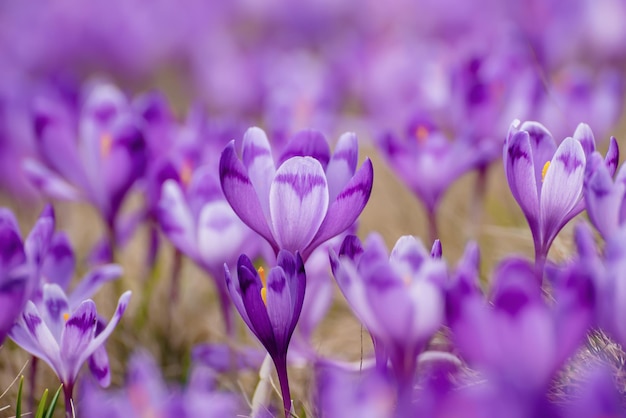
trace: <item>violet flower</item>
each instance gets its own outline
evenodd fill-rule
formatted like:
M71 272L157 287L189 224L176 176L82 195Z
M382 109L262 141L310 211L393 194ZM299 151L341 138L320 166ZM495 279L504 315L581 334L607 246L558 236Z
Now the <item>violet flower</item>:
M120 297L114 316L102 331L97 334L98 318L95 304L91 299L84 300L76 309L71 309L67 297L61 288L55 284L45 284L43 290L43 301L39 308L31 301L27 302L24 311L12 328L9 335L14 342L31 354L45 361L55 372L63 385L66 402L66 416L71 418L73 407L73 389L82 366L105 342L119 322L128 304L131 294L129 290Z
M294 254L282 249L278 254L276 266L272 268L266 278L262 268L257 271L250 260L246 255L241 255L237 264L237 278L233 278L225 265L225 274L227 286L234 304L246 324L264 346L275 364L280 384L285 416L289 416L291 408L291 401L287 370L287 352L290 340L301 312L305 292L306 280L303 261L298 253Z
M620 229L626 219L626 207L624 203L626 199L626 166L622 165L616 176L615 181L613 181L611 173L607 167L603 164L596 164L597 168L585 183L584 188L584 194L587 212L590 220L603 238L607 240Z
M73 110L59 101L42 97L35 103L34 129L41 161L27 160L24 165L27 174L35 185L48 196L65 200L86 200L98 210L108 229L110 244L115 245L115 223L122 203L131 186L144 171L146 159L144 138L127 100L117 88L109 84L96 84L88 92L79 110Z
M31 232L23 243L20 234L18 224L12 212L5 208L0 208L0 343L1 345L13 324L21 313L27 301L36 292L39 282L40 273L44 262L44 258L52 237L54 226L54 215L51 206L47 206L42 212Z
M514 121L507 136L503 151L504 168L511 192L523 211L531 230L535 249L538 279L542 278L543 266L553 240L565 224L584 209L583 192L583 183L590 170L585 175L587 162L595 150L595 140L589 127L583 123L579 125L572 138L567 138L557 147L555 140L543 126L536 122L526 122L520 125L519 121ZM611 175L615 172L619 156L617 143L613 137L604 161Z
M386 357L388 356L398 384L399 410L404 410L411 401L414 375L417 365L417 357L443 322L444 316L444 300L443 287L447 280L447 270L444 261L436 257L438 252L438 244L434 249L435 258L412 236L400 237L390 256L380 235L371 234L363 248L355 236L347 236L338 255L331 251L331 265L339 287L356 315L371 334L379 366L386 367Z
M357 137L353 133L342 134L332 158L324 136L314 131L302 131L294 136L284 150L277 166L272 156L272 151L265 133L260 128L250 128L244 136L242 161L237 157L234 140L224 149L220 163L220 178L225 197L240 218L269 242L277 254L280 249L300 252L305 261L317 246L344 231L353 224L363 209L370 195L373 181L373 169L371 161L367 159L359 170L355 172L358 153Z

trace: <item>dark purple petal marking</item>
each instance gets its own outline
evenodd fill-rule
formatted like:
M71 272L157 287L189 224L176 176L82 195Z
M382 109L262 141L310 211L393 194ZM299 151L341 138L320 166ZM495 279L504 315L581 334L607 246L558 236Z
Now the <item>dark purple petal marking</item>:
M562 162L568 174L572 173L578 168L583 166L584 162L571 153L561 153L557 158L557 160Z
M35 314L29 313L25 313L23 316L24 321L29 331L32 335L37 335L36 329L42 324L42 320L40 316Z
M302 200L308 195L317 187L325 187L327 183L325 178L321 176L312 174L280 173L275 178L275 182L291 185L293 190L298 196Z

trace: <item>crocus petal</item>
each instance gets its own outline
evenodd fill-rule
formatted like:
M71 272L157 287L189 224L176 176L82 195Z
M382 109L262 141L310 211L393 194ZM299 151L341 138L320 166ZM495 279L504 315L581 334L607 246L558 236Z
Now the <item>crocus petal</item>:
M98 266L85 275L69 297L70 306L76 306L86 299L92 297L103 284L118 278L123 274L123 270L121 266L112 264L108 265Z
M520 130L528 133L529 137L529 141L532 151L532 159L534 163L535 177L537 184L541 184L542 173L545 162L550 161L552 158L557 148L556 143L550 132L540 123L533 121L526 121L520 126Z
M129 303L131 295L131 291L127 291L120 296L114 315L102 332L99 333L92 341L86 349L84 354L85 358L93 354L95 350L103 344L113 331L121 319Z
M282 249L279 253L276 264L282 268L287 278L287 284L290 291L292 319L290 327L293 330L297 324L302 308L304 302L306 283L306 276L304 263L298 251L295 255Z
M68 237L65 233L57 233L53 238L49 249L45 257L43 266L42 273L46 281L50 283L57 283L61 288L66 289L69 285L75 269L76 262L73 250Z
M167 180L163 185L161 198L158 208L158 218L162 229L165 234L180 251L190 256L195 255L196 241L196 225L179 184L173 180Z
M81 195L79 191L67 182L39 163L33 160L25 160L23 164L23 168L26 175L32 184L38 189L50 197L64 200L77 201L81 199Z
M23 245L15 219L12 213L6 209L0 208L0 277L5 277L11 270L25 263L26 259L26 255L24 251Z
M609 143L609 147L606 154L605 159L605 163L608 169L611 176L615 175L619 161L619 149L617 141L615 137L611 137Z
M262 129L253 126L246 131L243 138L242 155L242 159L243 163L246 168L248 176L256 192L264 214L266 219L270 218L269 197L268 199L271 184L276 170L271 150L268 139L265 133Z
M581 144L585 155L588 156L595 151L595 139L593 133L591 129L588 125L584 123L580 123L577 127L573 135L573 139L578 140Z
M25 307L19 324L12 329L10 334L11 338L18 342L24 335L19 332L15 334L13 332L16 328L20 327L24 330L27 337L22 339L26 344L24 345L20 344L24 349L28 349L34 346L35 350L31 351L31 354L39 354L42 359L47 362L60 377L63 371L63 365L59 356L59 343L46 325L38 310L32 301L28 301Z
M232 301L235 307L250 330L254 332L253 330L253 326L249 318L245 307L243 303L241 291L238 280L233 280L232 276L229 269L225 263L224 268L224 272L226 284L228 290ZM246 257L243 254L242 257Z
M236 261L244 242L251 232L239 219L226 201L220 200L206 204L200 213L200 217L198 223L198 248L197 253L203 264L209 266L214 270L225 263L230 264Z
M22 312L23 307L27 299L28 281L30 278L29 269L23 269L23 274L15 274L15 272L9 277L4 277L0 284L0 315L0 345L4 339Z
M399 238L390 254L389 261L395 268L397 274L401 277L411 277L413 273L419 270L425 259L429 257L422 243L413 236L403 236Z
M585 169L585 155L580 143L572 138L566 138L558 148L547 171L542 188L541 199L542 229L546 235L542 239L545 244L549 244L563 226L563 220L581 199L582 188Z
M110 385L111 377L108 355L104 346L101 346L89 357L88 362L89 368L92 374L98 382L102 387L107 387Z
M591 221L603 237L607 238L611 234L619 229L621 203L622 203L626 189L626 185L620 181L613 182L606 166L600 165L585 186L585 200L588 214Z
M61 377L65 383L73 383L77 375L80 368L89 355L85 355L86 350L94 339L97 326L97 313L95 303L91 300L84 300L72 314L64 325L63 331L61 337L61 342L60 351L67 374Z
M514 197L520 206L528 221L530 227L534 234L538 233L538 224L539 202L537 184L534 167L533 156L530 141L530 137L527 132L522 131L514 134L508 139L505 159L506 173L509 186Z
M45 255L48 251L54 231L55 225L55 219L53 210L51 205L46 205L36 223L24 242L24 250L28 259L32 261L35 265L40 266L43 264Z
M364 208L370 196L373 183L373 167L371 162L368 157L359 169L333 202L331 202L328 212L315 237L306 250L302 253L303 259L307 259L311 251L322 243L348 229L356 220Z
M321 165L325 172L330 158L330 150L327 142L324 136L321 132L311 129L306 129L298 132L290 139L282 153L278 165L280 166L289 159L296 156L303 157L307 156L316 159Z
M56 284L44 285L43 294L43 309L41 313L46 324L57 341L61 341L61 335L65 322L64 314L65 315L69 314L70 309L67 297L61 288Z
M291 293L287 283L287 278L284 271L280 266L272 268L267 278L267 291L266 304L268 316L270 320L278 349L286 349L293 330L291 326L293 309Z
M251 330L262 343L271 355L276 355L278 352L272 324L269 318L267 310L261 296L262 283L258 275L255 270L251 270L246 266L238 263L238 276L242 297L242 301L252 326Z
M317 232L325 217L328 206L328 187L325 175L319 162L311 157L293 157L280 166L270 189L270 210L272 226L275 238L280 248L294 252L306 248Z
M265 238L276 250L278 249L271 232L266 218L263 213L262 207L256 191L247 173L245 166L237 157L234 146L234 141L231 141L222 153L220 160L220 179L224 195L235 212L247 225Z
M326 175L329 185L329 198L331 202L335 200L337 196L354 174L357 168L358 152L358 141L355 133L345 133L340 137L331 159L326 169Z

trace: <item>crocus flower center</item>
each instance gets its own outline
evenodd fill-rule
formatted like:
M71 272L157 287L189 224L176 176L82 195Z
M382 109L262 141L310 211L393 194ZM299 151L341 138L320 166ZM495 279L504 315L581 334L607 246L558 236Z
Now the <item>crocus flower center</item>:
M551 163L552 162L548 161L544 164L541 175L542 174L541 178L542 182L545 180L545 176L546 176L548 170Z
M262 284L261 293L261 297L263 301L263 302L267 307L267 283L265 273L263 267L259 267L258 271Z
M100 150L101 156L106 157L108 157L111 151L111 150L113 143L113 139L110 134L106 133L103 133L100 139Z
M191 162L187 159L183 161L180 171L180 177L181 181L186 188L189 184L190 184L193 172L193 168Z
M64 321L66 321L67 322L69 318L70 314L69 316L69 313L64 313L63 316Z
M416 128L415 132L415 136L419 144L424 143L427 138L429 134L429 133L428 129L424 126L420 125Z

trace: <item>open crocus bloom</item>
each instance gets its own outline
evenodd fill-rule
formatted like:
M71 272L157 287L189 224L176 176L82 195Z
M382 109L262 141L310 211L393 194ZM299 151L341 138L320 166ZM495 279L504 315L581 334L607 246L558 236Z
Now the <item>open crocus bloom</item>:
M102 346L119 322L128 304L131 295L130 291L125 292L120 298L113 318L101 332L97 333L98 319L95 303L88 298L71 311L67 296L57 284L45 284L43 290L43 298L42 303L37 305L30 300L27 304L23 313L11 330L9 335L20 347L49 364L64 385L64 390L70 397L79 372L84 362Z
M503 153L505 173L512 193L524 213L532 232L537 259L545 259L553 240L565 224L584 209L583 192L584 179L589 176L591 170L587 166L588 161L595 152L595 141L589 126L580 123L572 138L566 138L558 147L552 135L538 122L526 122L520 125L519 121L514 121L507 136ZM615 172L619 154L616 140L611 138L609 149L604 161L611 175Z
M260 128L251 128L244 134L242 161L238 158L233 140L223 151L220 162L220 178L225 197L240 218L269 242L277 254L280 249L300 252L304 260L322 243L344 231L353 224L363 209L370 196L373 179L373 169L371 161L367 159L359 170L355 172L358 155L358 145L356 136L349 132L340 138L332 158L325 138L315 131L303 131L295 135L287 145L276 167L268 139Z

